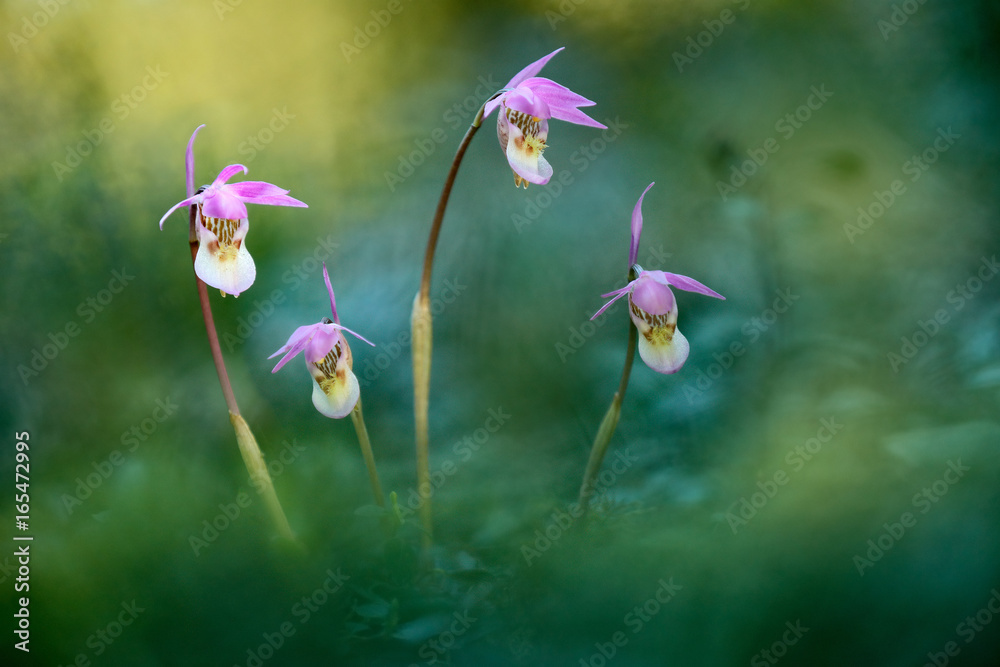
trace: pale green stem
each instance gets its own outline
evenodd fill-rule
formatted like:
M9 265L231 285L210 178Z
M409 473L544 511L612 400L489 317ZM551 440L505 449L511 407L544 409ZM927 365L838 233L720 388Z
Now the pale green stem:
M222 356L221 350L208 295L207 286L196 274L196 283L204 321L213 360L228 409L231 423L234 428L241 454L255 488L259 489L280 534L293 542L295 538L281 505L276 495L271 478L259 447L245 420L241 416ZM198 242L195 230L197 211L197 206L191 206L189 240L193 262L197 256Z
M578 502L584 515L588 509L590 498L593 494L595 481L599 472L611 438L616 428L619 419L621 406L628 384L637 344L637 329L629 318L628 324L629 330L629 336L625 362L618 389L614 395L611 404L602 421L595 438L581 486ZM636 276L634 269L630 269L628 277L630 283Z
M430 488L428 426L429 392L432 349L432 318L430 308L430 287L435 251L449 197L466 150L481 124L485 108L485 104L477 114L460 143L444 185L434 217L425 253L420 289L415 299L411 319L411 332L414 378L414 402L416 441L417 483L418 494ZM431 502L427 496L420 507L420 514L423 531L422 543L426 554L433 542L433 524Z
M351 415L367 470L375 501L378 506L385 507L385 502L375 463L373 452L363 415L360 397Z

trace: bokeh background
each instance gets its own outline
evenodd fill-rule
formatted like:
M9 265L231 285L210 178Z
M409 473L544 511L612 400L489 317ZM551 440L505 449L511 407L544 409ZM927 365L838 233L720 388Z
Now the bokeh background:
M549 0L544 2L98 2L3 1L0 58L0 313L0 473L4 535L14 535L14 434L31 433L31 653L13 651L14 541L0 551L6 665L771 665L988 665L1000 651L1000 424L1000 281L997 272L997 5L987 0L867 2ZM309 378L298 361L273 376L267 358L295 328L328 314L319 261L327 261L344 323L379 344L352 346L383 484L405 503L415 484L408 318L432 213L455 148L480 102L527 64L564 45L543 73L597 102L589 111L609 132L552 121L546 155L564 184L517 190L488 120L467 153L446 218L434 276L435 340L431 403L432 469L455 470L433 494L437 536L432 570L419 566L419 532L410 521L389 538L370 510L367 480L351 424L324 419L311 407ZM240 407L265 451L300 548L281 543L246 477L209 355L189 260L186 215L155 223L184 193L183 153L190 131L205 122L195 151L199 185L236 161L310 205L308 210L252 206L249 246L259 268L256 284L238 299L211 299ZM624 306L592 325L587 320L625 275L631 208L650 181L640 259L645 268L688 274L727 296L724 302L679 292L680 327L691 342L691 358L676 376L660 376L637 362L590 521L566 521L596 429L619 380L628 326Z

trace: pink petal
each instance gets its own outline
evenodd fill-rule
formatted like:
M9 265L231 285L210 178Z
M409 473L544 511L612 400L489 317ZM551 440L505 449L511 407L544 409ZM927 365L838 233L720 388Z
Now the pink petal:
M175 211L179 208L191 205L202 201L202 195L196 195L183 200L172 207L164 214L159 223L160 228L162 231L165 220Z
M642 231L643 222L641 208L644 196L655 183L653 181L644 191L638 200L633 210L631 222L631 239L629 257L629 265L630 267L636 263L639 243Z
M203 193L202 213L208 217L236 220L242 220L248 217L247 209L240 197L233 193L225 186L217 187L213 185Z
M504 106L542 119L547 119L552 117L550 109L547 103L541 97L536 95L531 91L527 89L516 89L509 94L504 102Z
M526 80L536 75L547 63L554 56L566 47L561 47L524 68L508 82L505 88L512 88L516 87Z
M359 334L348 328L338 324L338 328L351 334L357 338L375 348L376 344L370 341Z
M487 101L484 106L483 118L488 117L492 112L495 109L504 102L510 91L506 91Z
M335 346L341 337L338 327L335 325L325 323L321 323L316 326L315 333L306 346L305 358L308 363L316 363L322 361Z
M261 197L276 196L286 195L289 191L272 184L260 181L244 181L221 186L226 188L245 199Z
M635 280L624 287L609 293L602 295L602 298L606 298L613 295L615 296L609 301L589 319L594 320L599 316L613 304L617 300L629 293Z
M524 68L508 82L504 88L508 90L497 97L486 102L483 117L487 117L501 104L506 100L511 90L517 87L524 81L532 77L539 72L552 57L566 47L561 47Z
M339 324L339 319L336 308L334 293L325 262L323 264L323 275L330 299L332 315L334 323Z
M571 91L567 88L546 78L534 78L523 82L519 89L530 88L535 95L545 101L551 111L551 117L568 122L605 129L605 125L591 118L576 108L582 106L594 106L594 102Z
M644 271L635 282L630 298L633 303L644 311L652 315L661 315L666 314L676 309L676 302L673 294L669 286L654 279L648 271Z
M186 177L186 189L188 197L192 197L195 192L195 175L194 170L195 164L193 152L193 146L197 135L200 130L205 127L205 123L196 128L190 138L188 143L185 157Z
M314 325L301 326L297 328L289 338L284 346L268 357L268 360L285 352L285 356L277 363L271 373L278 372L286 363L296 356L305 348L319 324L312 324Z
M289 191L269 183L258 181L246 181L238 183L228 184L221 187L227 191L239 197L243 202L255 204L300 207L308 207L306 204L286 195Z
M244 174L248 173L248 169L244 166L239 164L234 164L226 167L222 170L210 187L219 187L226 184L229 179L239 171L243 171Z
M720 299L725 300L725 297L692 278L678 274L664 272L662 271L648 271L643 274L649 274L651 278L663 284L675 286L685 291L694 292Z

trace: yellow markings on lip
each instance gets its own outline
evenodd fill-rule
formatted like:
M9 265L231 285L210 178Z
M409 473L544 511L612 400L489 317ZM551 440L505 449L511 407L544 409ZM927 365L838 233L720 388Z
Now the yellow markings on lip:
M676 328L676 322L672 320L671 313L656 315L651 314L638 307L629 299L631 312L647 326L638 328L649 343L656 345L667 344L671 342Z
M337 342L332 350L319 362L314 362L314 364L320 371L324 377L319 383L320 388L326 395L331 396L336 388L338 381L343 381L345 373L343 370L337 371L338 362L342 354L341 342Z
M235 235L239 228L240 221L229 219L215 218L202 216L202 221L205 228L216 236L217 242L210 243L209 249L216 258L221 261L229 261L236 260L242 241L234 241Z
M522 136L514 137L514 145L517 151L530 159L537 160L542 154L546 147L546 138L540 135L540 118L509 108L505 108L505 114L510 123L516 126L521 130ZM529 182L521 176L514 172L515 186L527 189Z
M519 128L525 137L529 137L533 138L537 137L540 131L540 124L541 120L539 117L533 116L509 108L505 110L508 120ZM545 139L542 139L543 144Z

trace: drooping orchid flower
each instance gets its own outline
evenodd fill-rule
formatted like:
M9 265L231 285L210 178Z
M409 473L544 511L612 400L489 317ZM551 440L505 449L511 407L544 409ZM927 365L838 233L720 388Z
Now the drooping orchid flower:
M515 185L527 187L528 183L546 184L554 172L542 154L546 146L548 131L548 119L553 118L577 124L606 129L605 125L589 117L576 107L593 106L595 103L546 78L535 76L551 58L565 47L561 47L526 67L509 81L501 94L486 103L484 110L484 118L499 106L497 129L499 142L514 173Z
M346 338L341 332L346 331L370 345L374 344L355 332L341 325L336 309L334 293L326 266L324 262L323 274L330 300L333 319L325 318L317 324L298 327L283 346L268 358L284 355L271 372L277 372L289 361L303 351L307 367L314 381L312 397L313 404L320 413L328 417L338 419L349 415L358 402L360 395L359 383L352 370L353 362L351 351Z
M192 134L186 151L186 180L188 197L171 207L159 222L161 230L166 219L177 209L197 204L196 234L199 245L194 264L195 272L202 281L226 294L237 296L251 286L256 276L255 264L246 247L245 240L249 227L246 203L298 207L308 207L305 203L288 196L288 191L266 182L254 181L227 183L238 171L248 172L246 166L235 164L225 167L212 184L194 191L194 167L193 144L202 124Z
M662 271L644 271L636 262L643 221L641 209L644 196L654 184L652 182L641 195L633 211L629 263L637 277L622 288L602 295L603 298L612 297L591 319L598 317L613 303L624 296L628 296L630 316L639 333L638 347L641 358L652 370L666 374L675 373L681 369L689 354L689 342L677 328L677 305L671 286L685 291L694 292L725 300L723 296L690 277Z

